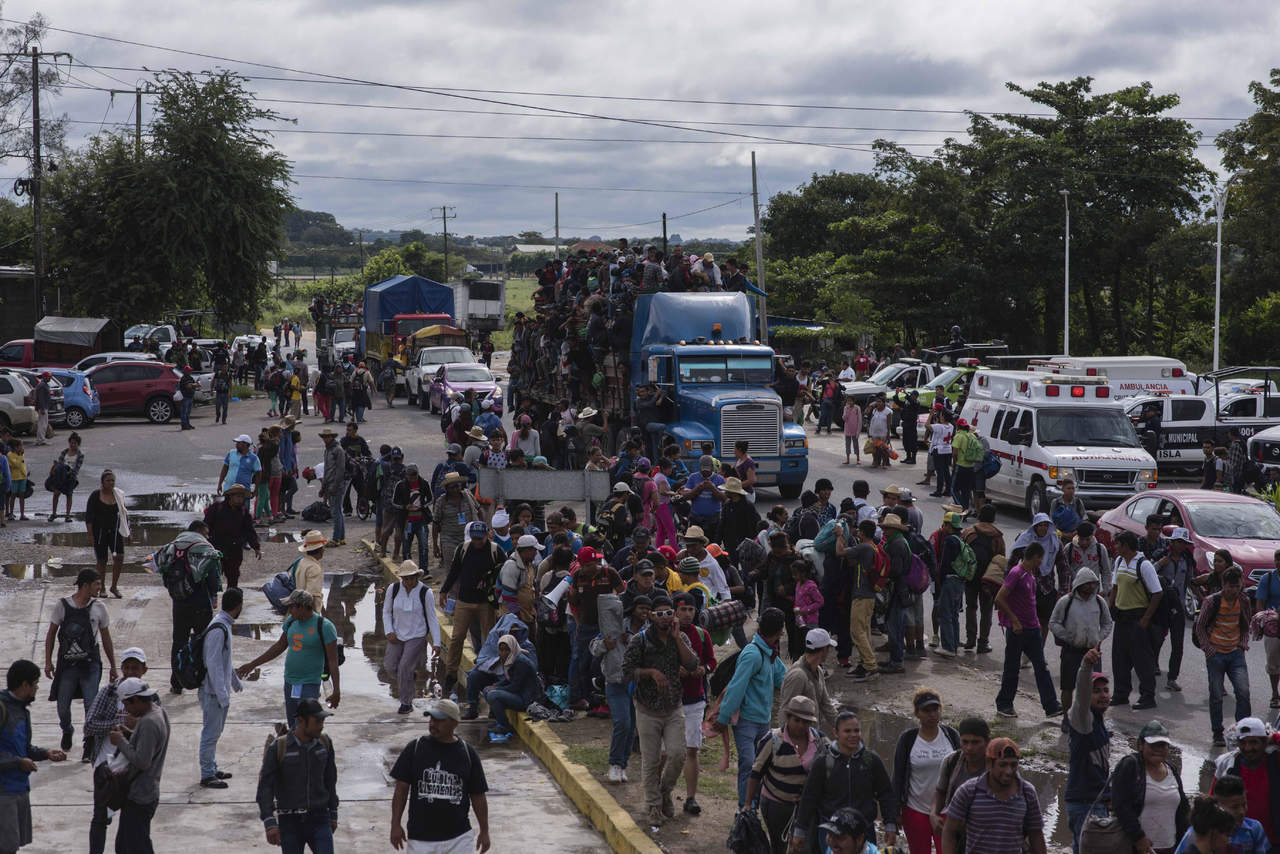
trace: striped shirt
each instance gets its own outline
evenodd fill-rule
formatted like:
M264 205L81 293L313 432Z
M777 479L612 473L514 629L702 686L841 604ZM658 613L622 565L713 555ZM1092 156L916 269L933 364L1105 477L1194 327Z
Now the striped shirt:
M776 802L787 803L798 803L804 787L808 772L817 754L817 749L825 740L817 730L810 726L808 746L804 754L797 753L796 746L786 734L785 726L770 731L760 742L750 777L762 781L762 796Z
M945 811L948 819L956 819L964 823L965 854L1022 854L1024 837L1043 832L1043 819L1034 787L1024 779L1018 778L1019 789L1008 798L1003 800L996 797L989 787L989 774L984 774L962 783Z
M1230 653L1240 648L1242 599L1238 595L1233 603L1229 603L1222 597L1214 623L1208 627L1209 638L1212 647L1216 652L1224 654Z

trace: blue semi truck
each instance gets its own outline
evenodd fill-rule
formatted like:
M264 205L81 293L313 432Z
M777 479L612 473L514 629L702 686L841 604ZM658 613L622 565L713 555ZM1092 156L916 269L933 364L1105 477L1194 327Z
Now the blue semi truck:
M622 392L624 423L630 423L636 407L636 388L646 383L655 382L672 402L672 415L662 432L678 443L692 470L705 442L712 442L717 458L732 459L735 441L748 440L751 455L757 463L758 486L776 488L785 499L799 497L808 473L807 438L802 426L784 421L782 401L773 388L775 361L773 350L756 339L757 320L753 301L744 293L663 293L637 295L626 379L617 376L610 385Z

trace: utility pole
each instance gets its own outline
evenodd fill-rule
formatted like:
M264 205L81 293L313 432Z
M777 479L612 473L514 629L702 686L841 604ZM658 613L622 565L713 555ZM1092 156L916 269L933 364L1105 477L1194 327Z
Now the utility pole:
M765 291L765 279L758 193L758 184L755 152L752 151L752 189L757 280L756 285L761 291ZM762 344L768 344L767 309L766 296L758 296L759 308L760 340Z
M664 259L668 251L668 241L667 218L666 212L662 212L662 219L663 251Z
M439 218L442 220L444 243L444 280L446 284L449 281L448 270L448 220L456 218L456 213L450 213L457 209L448 205L432 208L433 213L432 218ZM439 214L435 214L434 211L439 211Z
M363 273L365 269L365 262L363 246L363 230L358 230L358 239L360 258L361 272Z
M135 152L136 158L140 163L142 159L142 118L141 114L142 106L142 98L143 90L138 86L135 90Z
M1069 356L1069 269L1070 247L1070 220L1069 191L1061 188L1060 193L1064 200L1065 217L1064 234L1064 307L1063 330L1063 356Z
M558 196L558 191L555 194L555 224L554 228L555 234L555 260L559 261L560 239L559 219Z

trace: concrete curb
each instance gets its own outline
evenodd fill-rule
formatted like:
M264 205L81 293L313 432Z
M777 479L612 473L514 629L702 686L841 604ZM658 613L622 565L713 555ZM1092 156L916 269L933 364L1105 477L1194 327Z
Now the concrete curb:
M546 722L526 722L520 713L509 712L509 719L516 733L543 764L564 792L577 807L605 837L612 850L621 854L661 854L661 849L644 831L586 767L568 759L566 745ZM447 647L451 637L451 620L436 603L443 644ZM459 683L465 685L465 671L475 666L474 655L465 646L458 676ZM388 558L378 558L387 584L394 582L396 565ZM364 544L376 558L376 545L365 539Z

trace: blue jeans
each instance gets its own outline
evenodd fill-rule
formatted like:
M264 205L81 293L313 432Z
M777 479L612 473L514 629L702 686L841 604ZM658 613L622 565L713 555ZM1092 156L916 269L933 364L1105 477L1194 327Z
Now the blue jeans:
M894 594L887 611L885 629L888 637L889 651L889 663L893 666L903 666L905 659L905 651L904 644L906 607L898 603Z
M513 692L496 688L492 688L485 694L485 698L496 721L493 728L497 731L503 733L512 731L507 713L509 709L523 712L527 707L527 703L518 695Z
M285 705L288 727L291 732L296 726L297 709L302 699L310 698L319 699L321 695L321 683L308 683L297 686L300 690L297 699L292 696L294 686L286 681L284 686Z
M229 392L217 392L215 395L215 423L220 422L225 423L228 413L230 398Z
M612 725L609 753L609 764L626 768L632 751L634 736L634 717L631 694L626 683L606 683L605 696L611 713Z
M180 414L182 426L190 426L190 415L195 402L193 398L188 397L184 397L180 405Z
M483 689L500 681L498 677L493 674L476 667L467 672L467 682L466 689L467 703L474 707L479 702Z
M361 405L355 405L353 408L355 421L360 422L364 422L364 414L366 410L366 407Z
M737 782L739 808L745 805L747 783L756 755L756 744L770 729L769 723L741 720L733 728L733 735L738 757Z
M1247 668L1244 651L1238 649L1226 654L1219 653L1205 658L1209 685L1210 717L1212 730L1215 735L1223 731L1223 722L1222 711L1224 695L1224 676L1230 680L1235 698L1235 721L1251 715L1250 693Z
M305 846L309 846L313 854L333 854L334 850L331 826L326 811L316 811L302 815L283 815L278 817L282 850L283 854L303 854Z
M201 781L213 778L218 770L215 757L217 743L224 729L229 707L220 705L216 697L201 686L198 690L198 697L202 712L202 727L199 745L199 762Z
M957 575L948 575L943 581L938 602L938 614L942 648L950 652L956 652L959 644L959 616L962 610L964 591L964 583Z
M62 732L72 732L74 728L71 721L71 706L77 687L82 695L84 708L86 716L98 692L102 668L101 662L97 661L80 666L65 666L59 677L57 699L57 712Z
M344 483L343 488L335 490L333 494L327 496L329 507L333 520L333 529L332 540L345 540L345 521L343 511L343 500L346 490Z
M1085 821L1090 814L1102 817L1108 816L1108 811L1105 805L1099 804L1095 807L1091 802L1066 801L1066 806L1068 826L1073 836L1072 849L1073 854L1079 854L1079 837Z
M419 567L426 570L428 558L428 535L429 525L424 519L423 521L407 522L402 547L402 555L407 556L412 543L417 539L417 562Z
M1045 661L1041 630L1037 628L1025 628L1018 634L1010 628L1005 628L1005 653L1001 686L996 698L996 709L1012 708L1018 685L1021 657L1025 654L1032 664L1043 710L1048 714L1060 706L1055 687Z
M825 427L830 432L833 422L835 407L835 403L834 399L823 398L820 403L820 415L817 428L818 433Z
M592 658L589 647L591 640L600 632L597 625L578 622L573 632L573 643L569 678L571 702L588 698L591 693L590 679Z
M335 420L340 422L345 420L347 409L346 398L338 398L333 400L331 412L331 420Z

